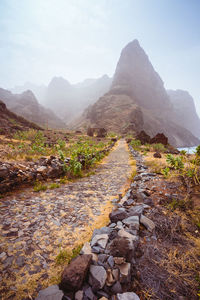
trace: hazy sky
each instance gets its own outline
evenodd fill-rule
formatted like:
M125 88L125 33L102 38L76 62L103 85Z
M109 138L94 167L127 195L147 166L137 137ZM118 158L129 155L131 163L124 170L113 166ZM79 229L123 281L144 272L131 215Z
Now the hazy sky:
M53 76L62 76L72 82L77 82L87 78L98 77L106 73L111 76L113 75L121 50L127 43L137 38L149 57L153 65L165 83L165 88L180 89L187 89L195 99L200 115L200 6L200 0L0 0L0 87L7 88L22 84L27 81L47 84Z

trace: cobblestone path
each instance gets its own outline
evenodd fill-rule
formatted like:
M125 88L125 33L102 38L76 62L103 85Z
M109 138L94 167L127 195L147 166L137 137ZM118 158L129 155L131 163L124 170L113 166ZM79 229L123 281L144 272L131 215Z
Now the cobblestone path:
M110 153L97 168L94 174L71 183L62 185L57 189L36 193L31 189L26 189L0 200L0 299L32 299L27 297L35 292L46 284L52 283L58 281L58 275L62 267L55 265L55 259L61 249L71 248L89 239L94 228L106 224L111 207L110 200L121 192L125 185L131 173L132 168L130 162L128 148L124 140L120 140Z

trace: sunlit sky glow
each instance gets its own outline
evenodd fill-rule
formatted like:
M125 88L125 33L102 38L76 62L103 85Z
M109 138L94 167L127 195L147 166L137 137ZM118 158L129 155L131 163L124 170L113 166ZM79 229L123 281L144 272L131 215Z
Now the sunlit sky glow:
M200 20L199 16L200 10L200 0L195 0L0 0L0 87L9 88L23 84L28 81L39 84L47 84L55 76L61 76L73 83L78 82L86 78L100 77L104 74L113 75L121 50L127 43L137 38L149 57L153 65L165 83L165 88L188 90L194 98L200 115Z

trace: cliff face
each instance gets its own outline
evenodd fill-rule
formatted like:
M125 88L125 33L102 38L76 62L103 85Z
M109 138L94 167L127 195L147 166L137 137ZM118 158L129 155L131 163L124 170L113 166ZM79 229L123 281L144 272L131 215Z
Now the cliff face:
M114 74L112 85L109 92L102 97L93 105L88 108L81 117L73 125L74 128L81 128L89 126L97 127L102 126L109 130L113 130L122 133L133 132L137 132L143 129L151 136L161 132L168 136L170 143L175 146L190 146L198 144L199 140L188 130L180 125L174 118L173 106L165 89L162 80L153 67L144 51L140 46L136 39L123 49Z
M44 108L43 106L39 104L33 93L30 91L23 92L22 94L12 94L10 91L3 89L0 88L0 99L7 105L8 109L20 116L24 117L26 119L31 122L33 122L40 125L41 126L47 126L47 124L49 128L63 128L67 125L62 121L49 109Z
M190 94L186 91L180 90L167 90L168 94L170 98L170 100L173 106L174 114L174 119L179 125L184 127L186 128L193 133L196 137L200 138L200 119L197 114L195 106L194 100Z
M134 41L128 44L122 51L116 69L114 76L111 90L121 93L121 92L126 93L133 98L135 102L139 105L144 108L153 110L164 109L170 109L171 105L162 80L158 74L154 69L148 57L144 51L140 46L138 41L134 39Z

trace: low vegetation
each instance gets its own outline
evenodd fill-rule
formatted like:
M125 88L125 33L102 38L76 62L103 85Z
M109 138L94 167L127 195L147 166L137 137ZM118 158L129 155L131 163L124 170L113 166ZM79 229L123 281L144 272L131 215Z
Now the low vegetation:
M55 260L56 260L56 264L58 265L62 265L70 263L71 260L77 256L78 256L83 246L83 244L81 244L77 246L71 250L63 249L60 248L60 251Z

